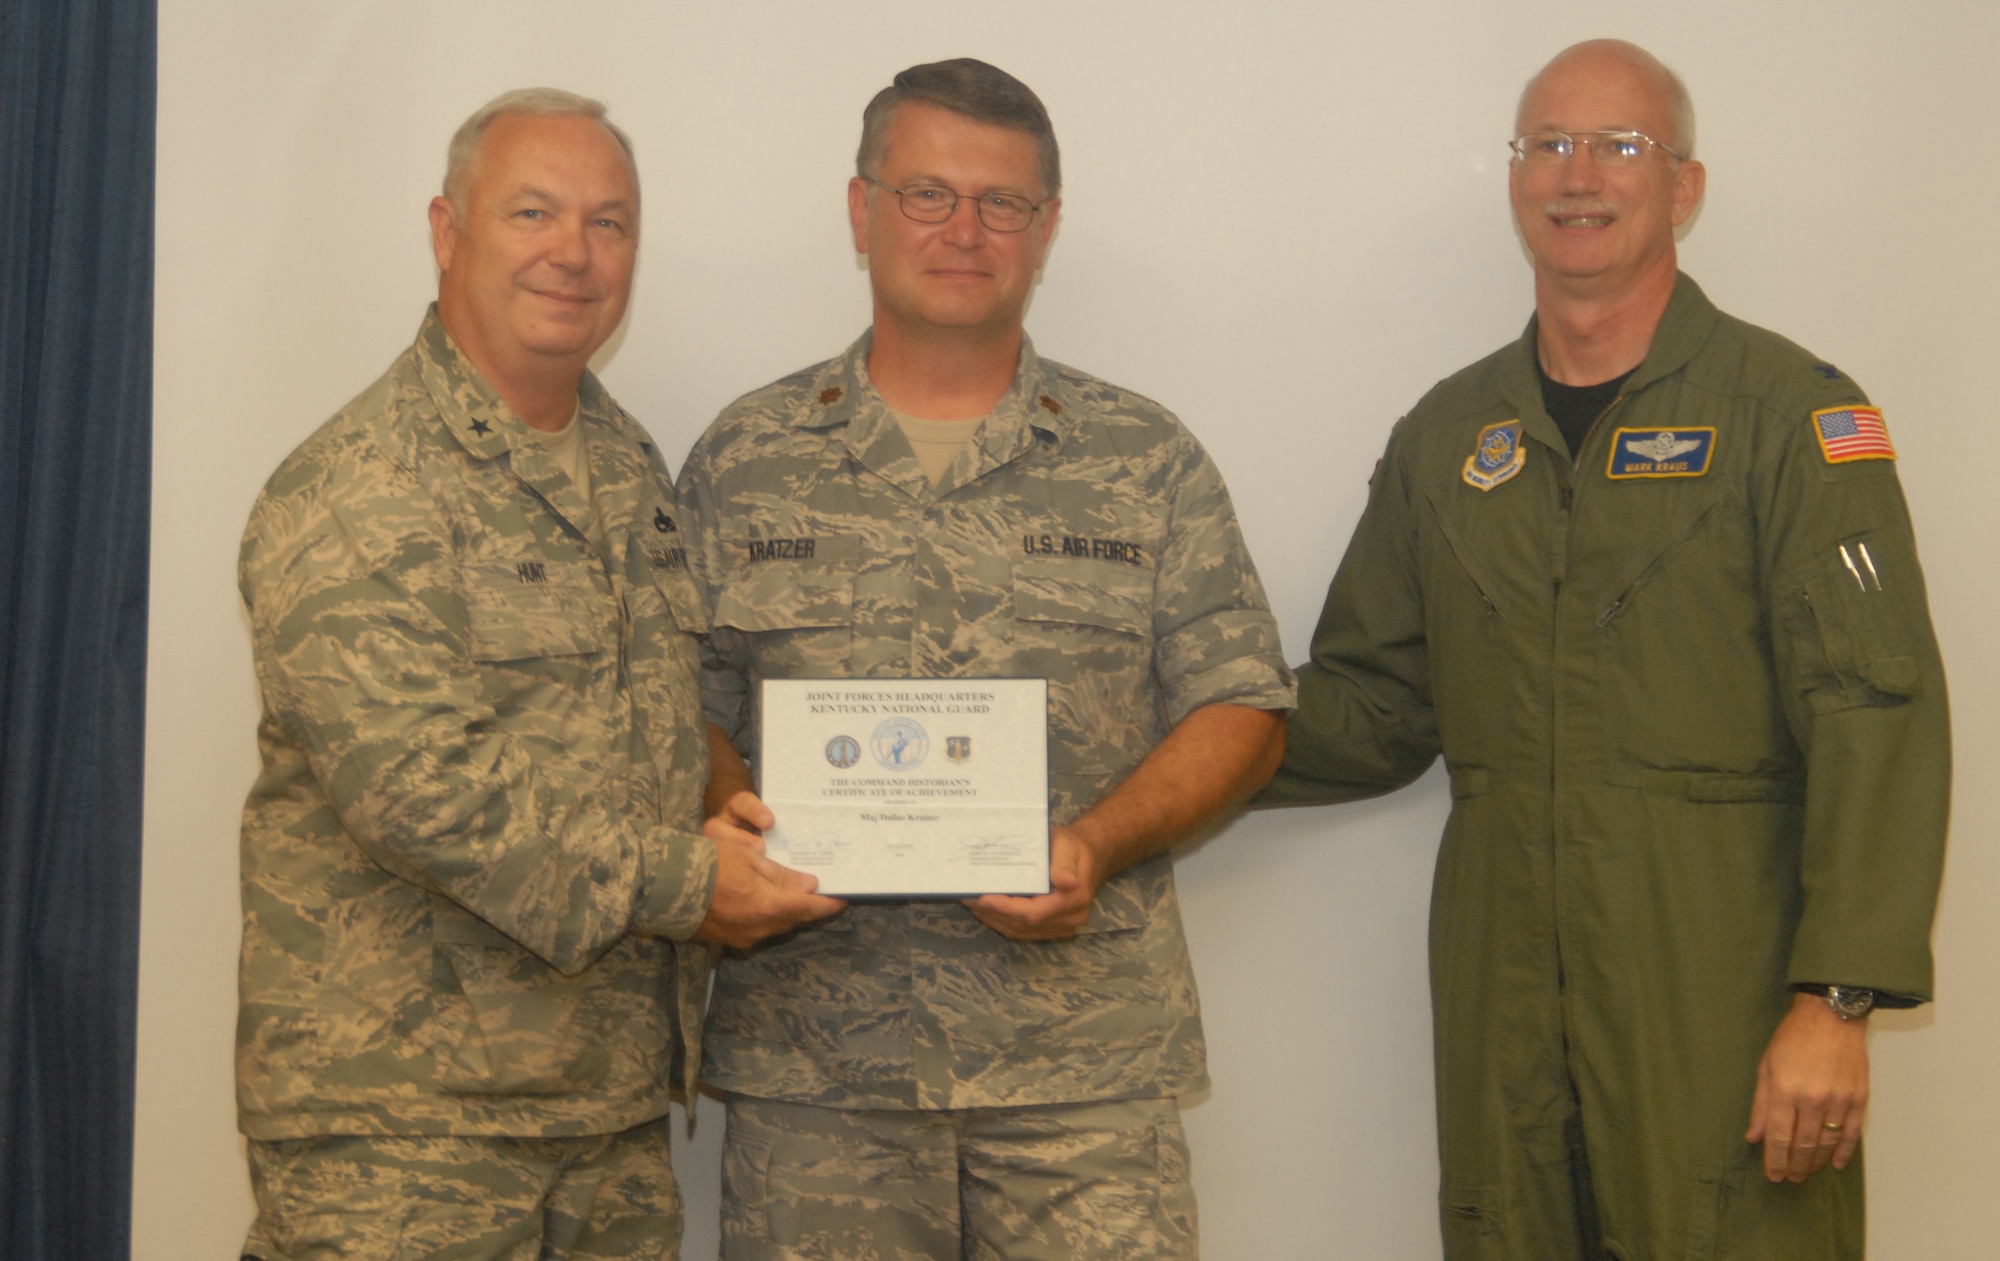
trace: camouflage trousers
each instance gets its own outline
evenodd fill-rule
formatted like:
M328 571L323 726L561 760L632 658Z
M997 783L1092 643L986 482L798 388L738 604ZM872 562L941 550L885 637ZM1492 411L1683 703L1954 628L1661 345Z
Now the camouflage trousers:
M267 1261L557 1261L564 1258L670 1259L678 1255L683 1209L671 1167L664 1119L613 1135L566 1138L328 1136L247 1144L258 1211L242 1255Z
M1198 1255L1196 1210L1178 1104L1173 1098L951 1111L850 1111L731 1095L723 1160L722 1261L943 1261L1051 1261L1194 1258Z

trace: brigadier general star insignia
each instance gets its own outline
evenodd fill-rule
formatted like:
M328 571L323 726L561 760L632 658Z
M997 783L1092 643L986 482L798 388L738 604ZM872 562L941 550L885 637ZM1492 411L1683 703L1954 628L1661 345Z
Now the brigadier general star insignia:
M1517 418L1483 428L1478 435L1474 452L1464 463L1463 481L1481 491L1486 492L1517 475L1525 463L1525 452L1521 444L1522 422Z
M474 433L480 435L486 435L491 433L491 426L482 418L474 417L471 423L471 427Z

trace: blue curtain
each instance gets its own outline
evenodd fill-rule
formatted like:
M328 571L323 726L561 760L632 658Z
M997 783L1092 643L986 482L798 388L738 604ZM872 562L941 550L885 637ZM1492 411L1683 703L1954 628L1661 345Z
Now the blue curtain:
M156 0L0 0L0 1258L102 1261L129 1253L149 513L156 27Z

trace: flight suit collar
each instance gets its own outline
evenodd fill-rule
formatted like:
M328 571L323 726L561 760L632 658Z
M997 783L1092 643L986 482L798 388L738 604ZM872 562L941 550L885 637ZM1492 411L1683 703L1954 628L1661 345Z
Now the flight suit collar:
M1676 284L1644 359L1619 390L1619 398L1626 398L1685 367L1696 357L1721 318L1718 311L1691 277L1677 272ZM1554 421L1547 414L1542 395L1537 352L1538 316L1532 314L1508 361L1502 386L1503 394L1521 420L1525 432L1545 446L1574 458Z
M1046 370L1025 334L1013 383L981 424L975 444L956 459L933 490L892 413L868 378L867 361L873 332L867 332L838 357L825 365L809 385L804 406L791 422L797 428L829 430L844 428L843 442L861 465L920 499L939 498L1023 456L1043 440L1059 446L1074 428L1074 408L1060 380Z
M506 458L514 475L537 494L577 534L588 539L591 508L580 489L556 463L546 448L455 345L432 304L419 331L415 346L421 378L447 431L471 457L484 461ZM609 397L588 371L580 381L578 423L586 425L586 451L590 448L589 431L610 423Z

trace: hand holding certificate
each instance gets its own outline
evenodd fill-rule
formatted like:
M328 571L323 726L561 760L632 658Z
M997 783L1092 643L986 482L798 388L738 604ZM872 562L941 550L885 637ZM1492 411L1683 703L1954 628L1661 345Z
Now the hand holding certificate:
M761 684L761 797L777 818L765 836L766 853L780 864L818 876L821 894L839 897L966 897L989 893L1036 895L1050 891L1047 778L1047 685L1044 679L955 679L885 680L766 679Z

